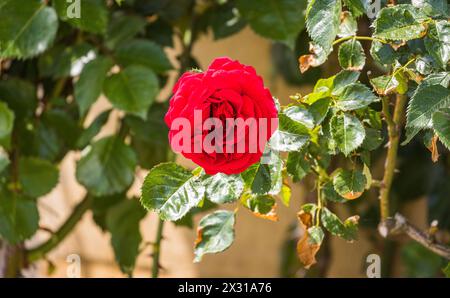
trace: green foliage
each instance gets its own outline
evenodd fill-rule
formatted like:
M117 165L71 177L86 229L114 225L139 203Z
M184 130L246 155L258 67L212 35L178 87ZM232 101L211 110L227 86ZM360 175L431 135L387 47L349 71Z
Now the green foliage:
M239 11L248 22L254 31L259 34L270 39L282 41L293 47L296 38L304 26L304 19L302 16L304 12L306 4L306 1L300 0L260 0L255 6L255 2L251 0L237 0L237 7Z
M144 210L136 199L130 199L121 202L109 209L106 215L106 228L111 234L111 243L115 253L116 259L122 271L128 275L132 275L142 239L139 227L139 224L146 214Z
M133 150L121 140L117 137L106 137L97 141L90 146L84 156L77 162L76 174L77 180L84 186L95 196L102 196L116 194L124 191L133 183L136 164L136 156Z
M223 251L229 247L234 240L234 232L235 216L234 212L229 211L219 210L208 215L200 220L197 238L195 246L195 262L199 262L205 253L215 253Z
M194 175L189 171L174 163L163 163L153 168L146 177L142 189L142 193L141 202L146 209L157 211L161 219L174 221L183 217L189 210L198 205L204 196L205 188L199 176Z
M279 199L287 206L290 199L289 176L295 182L307 181L307 188L313 180L317 193L317 204L302 205L299 217L305 237L299 252L311 264L325 237L325 231L349 241L357 239L358 216L342 220L332 212L334 204L358 198L378 181L372 179L370 167L379 156L386 139L385 127L392 119L391 96L400 94L408 98L405 145L421 132L429 134L427 145L434 154L442 155L438 165L440 181L432 186L433 209L445 225L446 210L441 198L448 198L448 156L444 150L450 148L449 39L448 4L446 0L407 1L384 7L371 24L374 30L372 36L357 36L365 22L357 23L367 10L366 0L310 0L146 1L127 1L81 0L80 18L69 17L75 11L69 2L62 0L43 1L31 0L25 5L13 0L0 0L0 212L0 238L17 245L33 236L38 228L39 214L37 206L40 198L51 191L58 182L58 164L69 152L78 151L81 155L76 168L76 179L86 189L95 223L105 232L109 233L117 262L124 273L132 275L137 256L144 248L139 226L147 211L156 211L160 219L174 221L177 226L193 227L194 216L224 204L241 205L260 218L277 221L276 207ZM168 130L163 119L168 107L167 101L161 103L159 93L169 85L169 72L183 72L191 67L200 68L192 52L195 42L210 29L214 39L229 37L247 25L257 34L276 42L272 55L279 70L290 82L315 85L309 94L295 94L289 104L279 107L279 126L267 146L262 160L238 175L206 175L201 168L191 171L174 163L167 139ZM200 261L204 254L222 252L233 243L237 207L234 212L219 210L207 215L199 222L194 261ZM318 79L326 67L313 69L300 76L297 69L298 54L301 72L325 63L334 50L342 70L332 77ZM150 170L143 183L141 202L126 195L134 182L137 167ZM402 188L412 189L422 182L409 178L404 188L400 173L394 181L393 196ZM99 134L111 115L119 115L117 130L109 135ZM182 52L175 64L166 54L166 49L181 45ZM112 107L100 113L93 107L103 94ZM404 158L400 159L401 173L419 171ZM416 249L411 249L404 254L414 264ZM413 268L408 275L415 276L418 271ZM401 135L402 127L397 126L395 131ZM439 266L430 258L434 270ZM379 101L383 98L383 114Z

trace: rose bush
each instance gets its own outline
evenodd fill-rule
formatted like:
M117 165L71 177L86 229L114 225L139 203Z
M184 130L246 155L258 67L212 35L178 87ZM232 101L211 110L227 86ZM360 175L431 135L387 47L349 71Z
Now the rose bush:
M277 110L270 91L265 87L262 78L258 75L253 67L244 65L227 57L222 57L214 60L205 72L194 72L190 71L183 74L174 87L169 109L165 117L165 121L169 128L169 140L174 151L180 151L186 158L190 159L203 168L207 174L223 173L228 174L236 174L242 172L255 163L259 161L263 153L265 145L276 128L276 124L271 120L277 118ZM223 139L214 144L215 150L209 150L203 146L198 150L194 149L199 140L203 144L208 134L212 130L204 127L207 120L213 118L218 119L220 127L224 128ZM185 127L177 125L177 119L185 119L189 121L190 125L189 145L183 144L183 140L175 136L182 133ZM235 120L240 119L244 121L254 120L256 130L252 130L252 125L236 125L236 130L234 121L226 123L227 119ZM196 121L194 111L201 111L201 121ZM244 150L239 150L239 144L243 146ZM266 126L264 131L259 130L262 126ZM250 135L256 133L256 137Z

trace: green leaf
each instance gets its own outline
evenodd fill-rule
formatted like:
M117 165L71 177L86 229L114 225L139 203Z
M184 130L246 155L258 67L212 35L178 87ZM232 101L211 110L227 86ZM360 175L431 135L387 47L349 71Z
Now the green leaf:
M31 157L24 157L19 160L19 176L18 178L24 193L33 198L37 198L42 196L48 193L57 185L59 177L59 172L56 166L48 161L37 158Z
M314 42L323 48L326 53L330 53L332 49L332 44L336 36L339 31L341 11L342 9L340 0L311 0L308 5L306 19L307 28L311 38Z
M446 146L449 151L450 149L450 108L446 108L441 110L434 113L432 117L432 122L433 128L435 132L438 136L440 141Z
M91 141L100 131L103 126L107 121L109 117L111 110L112 109L109 109L99 114L91 124L81 133L76 142L76 146L77 148L82 149L86 147Z
M313 104L309 106L308 110L311 114L313 117L315 126L320 125L327 115L330 107L330 102L331 102L330 98L323 98L314 102Z
M109 209L106 216L106 225L111 234L111 243L114 250L116 260L119 265L122 272L128 275L131 275L135 266L136 259L139 253L139 249L142 239L139 226L141 220L145 217L146 213L139 203L136 199L122 201Z
M340 110L347 111L354 110L366 107L370 104L379 100L379 98L372 93L370 89L366 86L360 83L353 83L342 89L342 91L339 95L338 99L336 101L336 105Z
M396 59L401 55L393 49L391 45L382 43L378 41L373 41L371 45L370 53L375 62L376 62L383 66L387 66L395 63Z
M321 210L321 221L324 227L332 234L339 237L343 238L348 241L357 240L358 224L359 216L354 216L347 219L343 222L333 213L324 206Z
M447 278L450 278L450 262L449 262L446 267L442 269L443 272Z
M365 64L365 59L366 59L363 48L360 42L356 39L352 39L341 44L338 55L340 65L344 69L356 71L362 70Z
M7 150L10 146L10 141L12 130L13 130L14 120L15 117L13 111L11 111L8 107L6 103L2 102L0 102L0 146L4 146Z
M37 102L36 95L36 90L34 86L29 82L12 77L7 80L0 80L0 100L7 103L8 107L14 112L16 119L22 119L31 117L34 113L36 106Z
M234 240L234 235L235 213L231 211L219 210L204 217L200 220L197 232L197 239L195 245L195 257L194 262L200 262L204 254L221 252L229 248Z
M336 75L333 81L332 94L333 95L337 96L337 95L341 94L344 89L344 88L353 83L357 82L358 79L360 75L360 72L347 70L343 70Z
M249 23L252 29L257 33L268 38L284 42L293 48L296 37L304 27L304 11L306 7L306 1L302 0L259 0L257 4L252 0L237 0L236 5L242 15Z
M370 128L366 127L365 130L365 138L361 146L363 148L367 150L372 151L376 149L383 143L384 139L381 134L381 131L373 128Z
M391 40L395 40L406 41L422 37L422 34L427 30L423 22L425 18L423 14L411 5L405 4L383 8L379 13L377 18L374 23L374 37Z
M108 196L96 197L92 197L92 208L91 206L92 211L93 219L96 225L100 227L103 232L107 232L106 218L109 210L120 202L127 200L126 193L120 193L114 195Z
M408 80L403 76L399 74L394 75L396 76L386 75L381 76L371 79L370 82L374 88L374 89L378 94L383 96L388 95L394 93L405 94L408 89Z
M227 37L231 35L235 34L245 27L246 23L239 13L231 1L224 4L219 6L213 10L210 16L209 22L211 26L215 40Z
M443 21L436 21L435 23L431 23L428 32L427 36L425 39L425 46L428 52L433 58L440 66L440 67L445 69L450 59L450 25L449 21Z
M139 16L133 15L127 15L120 13L116 13L108 24L108 28L106 34L105 43L108 48L113 49L117 47L117 46L126 42L133 38L137 34L144 31L146 24L147 24L145 19Z
M77 164L76 173L77 180L84 186L95 196L105 196L123 192L131 185L134 179L134 173L136 165L136 156L132 149L127 145L118 137L111 136L100 139L94 143L84 152L82 157Z
M440 85L428 85L426 82L419 85L414 94L409 102L407 112L406 139L402 144L406 144L422 129L431 127L432 115L441 108L450 106L450 90Z
M80 113L83 117L89 109L92 104L96 101L101 94L104 82L107 74L113 65L113 62L108 58L99 56L94 60L85 65L81 73L79 80L75 83L74 90L74 95L79 107Z
M286 164L288 174L292 176L294 182L297 182L303 179L311 170L311 163L306 157L306 153L302 151L297 151L299 152L290 152L288 156L287 162L287 166Z
M241 195L243 191L244 187L244 182L240 175L227 175L220 173L209 177L204 180L206 198L213 202L218 204L231 203L237 200Z
M133 114L145 119L147 115L147 111L154 101L159 91L158 80L154 72L146 67L135 65L127 67L118 73L107 78L104 83L103 88L105 94L113 106L128 113Z
M339 150L346 156L361 145L365 137L365 131L363 126L359 120L355 116L348 114L339 114L332 117L330 121L330 129L331 135Z
M265 194L269 192L271 188L271 174L269 165L265 164L257 163L251 166L245 171L241 174L244 181L247 187L249 187L254 194Z
M3 0L0 4L0 18L2 25L0 28L0 58L30 58L38 55L45 51L54 41L58 27L58 23L57 16L54 9L37 0L31 0L25 5L19 1L11 0Z
M364 14L366 10L365 8L366 0L344 0L345 5L348 7L351 12L355 17L359 17L363 15Z
M151 169L144 181L142 188L141 204L147 209L157 211L161 219L173 221L180 219L191 209L199 204L204 197L205 192L205 188L199 176L195 176L189 171L174 163L170 162L160 164Z
M106 32L108 21L108 11L105 4L105 1L101 0L83 0L71 2L64 0L52 0L53 4L61 20L65 21L75 27L87 32L104 34ZM76 14L79 13L79 16Z
M135 39L123 44L117 48L116 52L116 56L119 62L120 63L126 66L129 65L138 65L145 66L151 69L157 73L162 73L172 69L172 66L161 47L152 41Z
M333 181L330 180L321 186L321 197L328 201L338 203L344 203L348 202L348 200L339 195L335 190L333 185Z
M347 37L356 35L357 29L358 31L357 23L356 19L353 16L351 12L345 11L341 13L341 22L339 28L338 37Z
M415 1L411 1L412 5L416 7L421 9L424 13L430 16L448 16L448 0L413 0Z
M248 193L242 196L241 201L242 205L249 209L252 213L258 217L274 221L278 221L277 215L275 211L276 205L276 201L272 196L268 195L253 195Z
M366 184L366 178L362 172L356 169L351 171L342 169L333 177L333 185L337 193L348 200L352 200L357 198L361 196L365 188Z
M287 115L283 114L279 114L279 127L272 136L270 140L270 144L272 149L276 151L283 151L288 152L293 151L297 151L303 147L310 139L308 128L303 124L291 118Z
M0 236L12 244L19 243L31 237L37 231L39 222L39 215L36 202L35 200L29 199L21 196L4 188L4 186L0 186Z
M39 57L38 66L40 75L46 77L51 77L54 79L71 76L77 76L79 74L86 63L85 61L89 59L93 56L95 56L94 48L90 45L86 43L81 43L77 45L68 47L64 45L58 45L47 51Z
M284 116L285 115L292 120L302 124L304 126L309 129L312 129L314 126L314 119L313 115L308 111L310 110L300 106L290 106L283 111Z
M167 111L167 105L159 103L154 103L150 108L146 121L138 117L129 115L125 119L126 125L130 126L131 144L138 156L138 161L140 166L147 169L150 169L157 164L167 161L169 149L168 134L168 129L164 121L164 116Z

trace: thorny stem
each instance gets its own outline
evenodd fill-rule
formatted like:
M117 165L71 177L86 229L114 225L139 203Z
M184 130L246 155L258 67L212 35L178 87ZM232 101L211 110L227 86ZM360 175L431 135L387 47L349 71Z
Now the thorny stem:
M388 98L386 97L382 99L383 106L383 111L388 127L388 135L389 137L388 150L385 163L385 169L380 192L380 204L381 220L384 221L389 217L389 195L394 175L397 159L397 154L400 136L400 132L399 132L401 123L404 116L405 107L407 99L406 95L397 94L395 107L393 117L392 115L392 120L389 113Z
M65 238L73 229L80 220L87 210L91 208L92 198L87 194L83 199L74 209L72 213L63 224L47 241L36 247L27 251L26 254L28 261L31 262L36 261L44 257L49 252L61 243Z
M158 224L155 242L154 241L153 248L153 252L152 256L153 260L152 271L152 278L157 278L159 273L160 265L159 261L160 255L161 242L163 237L162 234L164 225L164 221L160 219L159 218Z

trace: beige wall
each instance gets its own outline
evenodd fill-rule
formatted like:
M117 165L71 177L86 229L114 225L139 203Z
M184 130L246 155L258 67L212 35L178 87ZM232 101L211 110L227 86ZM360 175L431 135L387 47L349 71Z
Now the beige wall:
M278 277L278 270L281 244L284 239L287 227L292 221L296 220L296 213L304 197L302 188L297 184L293 189L290 209L278 203L279 221L275 223L255 217L243 208L238 211L236 229L236 239L231 248L222 254L205 256L201 264L193 264L193 243L195 236L195 231L184 228L177 228L171 223L165 224L161 261L164 270L160 274L164 277L215 277L228 276L251 277ZM303 91L284 85L280 78L274 78L270 55L270 42L246 29L236 36L215 42L209 35L204 37L194 46L193 53L205 69L211 60L219 56L228 56L254 66L274 95L286 104L289 95ZM114 256L109 241L109 236L105 235L93 222L91 213L88 213L70 236L47 258L55 264L57 269L52 276L65 277L67 265L65 261L66 256L73 253L82 256L82 277L123 277L114 261ZM71 209L84 194L84 190L74 179L75 162L80 156L74 153L67 156L60 166L61 170L60 185L40 202L41 226L56 229L68 215ZM362 239L356 243L350 244L335 238L332 239L332 261L328 275L338 277L363 276L363 262L366 255L371 253L369 243L362 232ZM135 276L141 277L150 276L151 266L150 247L139 256ZM150 213L141 225L144 241L150 241L154 238L156 218ZM130 192L137 195L145 173L137 173L136 183ZM91 118L100 111L107 108L109 103L102 99L95 107ZM40 231L35 238L30 241L31 245L42 242L48 235ZM103 135L113 133L117 129L112 119L107 125ZM42 261L34 271L41 275L46 275L46 262ZM164 98L171 91L168 87L160 97ZM188 161L179 159L181 163L193 166ZM173 58L175 53L169 52Z

